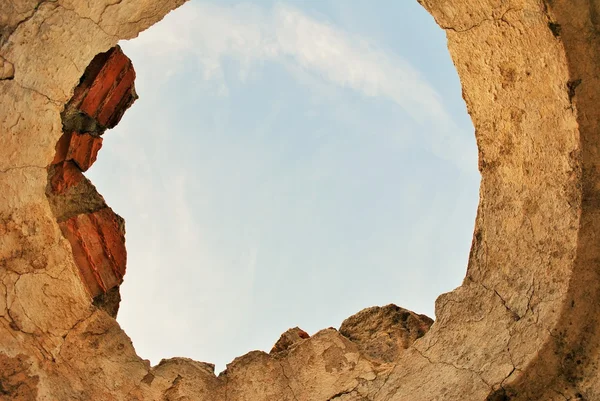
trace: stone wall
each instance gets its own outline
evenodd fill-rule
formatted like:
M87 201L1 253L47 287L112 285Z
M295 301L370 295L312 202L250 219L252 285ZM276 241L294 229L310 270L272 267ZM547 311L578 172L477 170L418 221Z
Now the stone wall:
M123 226L82 174L96 156L100 131L119 120L119 114L135 96L128 67L115 74L107 74L100 80L122 95L111 102L106 91L95 103L113 107L88 109L73 103L95 57L152 25L184 1L122 0L118 2L69 0L0 0L0 321L0 399L38 400L379 400L600 400L598 372L600 297L600 252L596 232L600 232L599 74L600 1L593 0L419 0L447 33L449 50L461 78L463 94L476 131L481 176L480 200L467 273L462 286L436 300L436 319L430 329L428 319L393 306L369 309L345 321L340 330L325 329L308 338L299 330L288 331L270 354L255 351L234 360L223 374L215 376L212 365L183 358L168 359L153 367L136 355L129 338L114 320L116 289L124 272L124 249L112 252L107 243L119 244ZM72 118L72 110L80 110L88 117ZM59 198L62 190L75 192L75 196Z

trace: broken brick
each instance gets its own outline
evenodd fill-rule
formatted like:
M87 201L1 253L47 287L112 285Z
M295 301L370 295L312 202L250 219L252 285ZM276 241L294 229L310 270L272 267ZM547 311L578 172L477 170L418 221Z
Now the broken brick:
M106 292L122 283L126 265L126 253L123 220L109 208L105 208L92 213L78 215L58 224L64 235L71 244L74 258L83 281L91 296L95 297Z
M83 282L91 297L100 303L109 300L111 313L116 313L118 306L118 286L122 283L126 265L126 255L123 220L109 208L91 183L83 174L95 161L102 144L101 134L118 123L126 110L137 98L134 85L135 71L129 58L116 46L108 51L97 55L86 69L72 97L61 114L63 125L63 135L57 143L55 157L48 169L48 185L46 193L51 207L63 234L71 245L74 259Z
M134 85L135 71L130 59L124 55L119 46L117 46L105 52L97 55L86 69L71 99L62 114L65 131L92 132L101 135L105 129L115 127L126 111L137 98Z
M65 161L72 161L83 171L87 171L96 160L98 152L102 145L102 138L88 134L81 134L73 132L63 134L56 146L56 154L52 164L56 164Z
M122 116L125 110L132 104L136 97L135 93L133 90L133 83L135 79L135 72L130 63L129 68L128 68L112 92L107 95L103 104L97 115L98 122L104 126L108 127L112 127L116 125Z
M80 173L80 180L74 184L64 188L62 192L58 193L52 187L52 180L50 180L46 190L46 194L52 211L58 222L62 222L76 215L91 213L107 207L106 203L89 179ZM54 174L55 166L50 167L50 174Z
M49 175L50 189L52 194L57 195L65 193L70 188L81 182L84 178L83 174L79 168L71 161L67 161L50 166L49 171Z
M123 75L129 64L129 59L120 51L114 50L111 54L91 85L79 108L83 112L90 116L95 116L100 108L102 103L117 84L119 76Z
M55 147L56 152L53 160L51 164L58 164L64 162L66 159L67 155L70 145L71 137L71 133L67 134L63 134L59 139Z
M73 133L71 137L71 146L69 147L69 151L67 155L67 160L73 160L82 171L87 171L96 160L98 152L102 145L102 138L93 136L88 134L81 134Z
M137 97L133 88L135 77L135 72L129 58L123 54L118 46L99 56L94 59L85 74L69 105L88 116L96 119L104 127L111 128L117 124L125 109L129 107ZM98 66L103 63L99 70Z
M113 49L96 55L85 70L83 75L80 80L80 82L75 89L72 97L69 102L69 105L79 106L100 71L105 64Z

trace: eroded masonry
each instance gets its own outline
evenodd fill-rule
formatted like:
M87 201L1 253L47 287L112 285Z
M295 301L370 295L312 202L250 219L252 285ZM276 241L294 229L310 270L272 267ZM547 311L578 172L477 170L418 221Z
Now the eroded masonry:
M119 40L132 38L184 2L180 0L160 1L0 0L0 341L0 400L348 400L600 400L598 357L600 349L600 184L600 74L600 1L589 0L419 0L447 33L449 49L460 76L464 97L476 130L481 176L480 200L467 274L461 287L437 298L435 321L393 305L369 308L347 319L339 329L325 329L311 336L296 327L285 332L269 353L255 351L236 359L217 377L211 364L183 358L165 360L155 367L136 355L130 340L114 319L119 303L118 288L125 274L124 224L83 174L96 159L104 131L115 125L136 98L133 65L117 46Z

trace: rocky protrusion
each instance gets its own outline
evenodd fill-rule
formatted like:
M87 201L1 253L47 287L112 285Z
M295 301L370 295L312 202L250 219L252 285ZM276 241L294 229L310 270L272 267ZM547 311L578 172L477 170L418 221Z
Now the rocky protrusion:
M108 51L97 55L86 69L81 79L63 113L63 124L65 129L81 132L95 131L101 134L106 128L112 128L118 124L124 113L133 103L137 98L134 84L135 76L135 71L130 59L121 51L120 47L116 46Z
M288 349L293 345L301 341L310 337L308 333L297 327L289 329L281 335L279 339L273 347L270 352L271 354L280 352L284 351Z
M1 56L0 57L0 80L2 80L13 79L14 75L14 68L13 64L9 62Z
M102 146L102 137L85 133L68 132L61 137L56 147L56 154L52 164L57 164L66 161L73 161L81 171L87 171L96 160L98 152Z
M48 170L48 184L46 193L53 211L65 238L70 242L75 260L82 280L95 305L116 316L120 299L119 288L125 274L126 258L124 221L107 206L103 198L83 173L88 170L95 161L102 144L101 136L107 128L113 128L137 97L134 86L135 72L129 58L116 46L108 51L97 55L86 69L73 95L62 114L63 134L57 143L55 156Z
M59 224L64 236L68 239L72 247L74 258L84 282L93 298L107 292L121 283L125 274L126 256L124 232L124 221L109 208L105 208L96 212L77 215Z
M371 307L363 310L345 320L340 327L340 333L357 344L364 353L373 359L383 363L392 362L398 359L401 352L408 347L417 339L423 336L433 324L433 320L424 315L420 315L395 305L391 304L383 307Z

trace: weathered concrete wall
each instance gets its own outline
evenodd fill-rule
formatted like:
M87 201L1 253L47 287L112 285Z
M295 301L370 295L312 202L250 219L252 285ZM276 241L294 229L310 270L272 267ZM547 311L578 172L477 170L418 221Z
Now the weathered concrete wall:
M600 227L599 73L600 1L589 0L419 0L447 33L450 52L461 78L463 94L475 126L482 178L478 211L467 275L461 287L437 298L435 323L424 336L414 341L425 320L407 312L397 312L416 323L404 325L389 322L399 318L392 309L374 310L346 322L347 337L329 328L307 339L292 333L278 353L252 352L232 362L225 373L216 378L209 364L177 358L153 367L136 355L129 339L110 315L92 304L90 295L81 280L70 243L64 237L46 195L48 172L64 127L60 115L92 58L153 24L184 1L123 0L115 2L0 0L0 281L0 399L92 400L413 400L600 400L598 370L600 298L600 247L596 240ZM393 343L378 342L377 336L360 334L361 324L399 340Z

